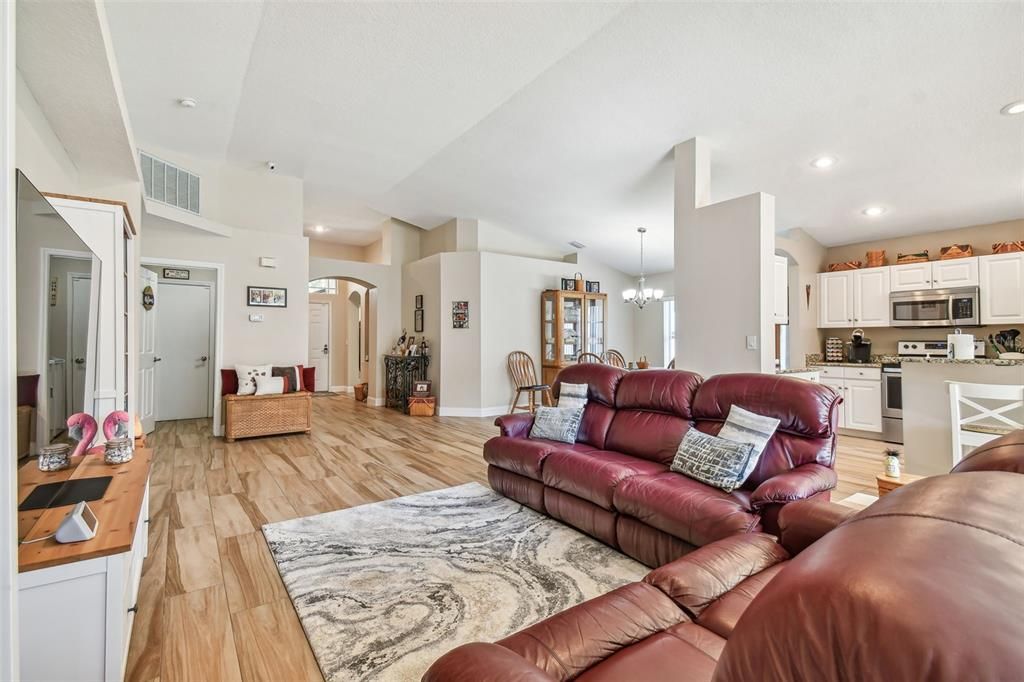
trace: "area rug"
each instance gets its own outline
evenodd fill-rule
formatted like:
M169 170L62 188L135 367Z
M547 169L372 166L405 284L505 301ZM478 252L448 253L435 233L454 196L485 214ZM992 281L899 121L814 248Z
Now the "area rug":
M431 663L450 649L469 641L494 641L536 621L646 575L648 568L599 542L473 482L461 486L263 526L263 531L325 679L329 680L418 680Z

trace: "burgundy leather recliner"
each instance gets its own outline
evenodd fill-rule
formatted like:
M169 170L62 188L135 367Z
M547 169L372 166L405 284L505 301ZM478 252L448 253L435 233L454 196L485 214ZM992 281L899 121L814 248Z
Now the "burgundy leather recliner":
M534 417L528 414L506 415L495 420L502 432L483 446L490 484L497 492L575 527L652 567L660 566L698 547L731 535L760 531L778 533L778 512L787 503L821 495L825 500L837 481L833 466L836 445L835 430L840 397L828 387L783 376L756 374L717 375L705 381L697 374L679 370L649 370L635 373L596 363L571 366L561 371L552 388L557 397L562 383L588 384L588 401L575 445L528 438ZM780 425L763 452L755 470L740 489L729 493L668 470L679 444L689 427L717 435L734 404L756 413L781 419Z

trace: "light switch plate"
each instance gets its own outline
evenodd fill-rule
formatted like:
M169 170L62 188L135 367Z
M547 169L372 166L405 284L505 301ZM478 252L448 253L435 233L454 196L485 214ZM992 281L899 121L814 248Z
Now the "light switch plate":
M249 315L249 321L254 323L259 322L264 322L264 315L261 313L253 313Z
M276 259L272 257L259 257L259 264L261 267L272 268L276 268Z
M749 350L754 351L758 350L758 336L754 335L747 335L746 338L746 349Z

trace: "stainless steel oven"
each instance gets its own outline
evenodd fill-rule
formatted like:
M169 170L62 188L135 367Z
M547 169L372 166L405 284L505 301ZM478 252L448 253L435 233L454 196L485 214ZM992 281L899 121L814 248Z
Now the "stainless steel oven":
M885 363L882 367L881 379L882 383L882 437L884 441L903 444L902 393L902 372L900 363Z
M890 324L896 327L961 327L976 326L980 324L979 296L979 286L954 288L922 290L903 292L894 292L890 294Z

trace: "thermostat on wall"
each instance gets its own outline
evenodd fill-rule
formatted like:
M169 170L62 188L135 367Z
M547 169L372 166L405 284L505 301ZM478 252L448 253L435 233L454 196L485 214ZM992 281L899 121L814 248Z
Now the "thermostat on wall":
M272 268L276 268L276 258L270 257L259 257L259 264L261 267Z
M249 322L264 322L264 315L261 313L253 313L249 315Z

